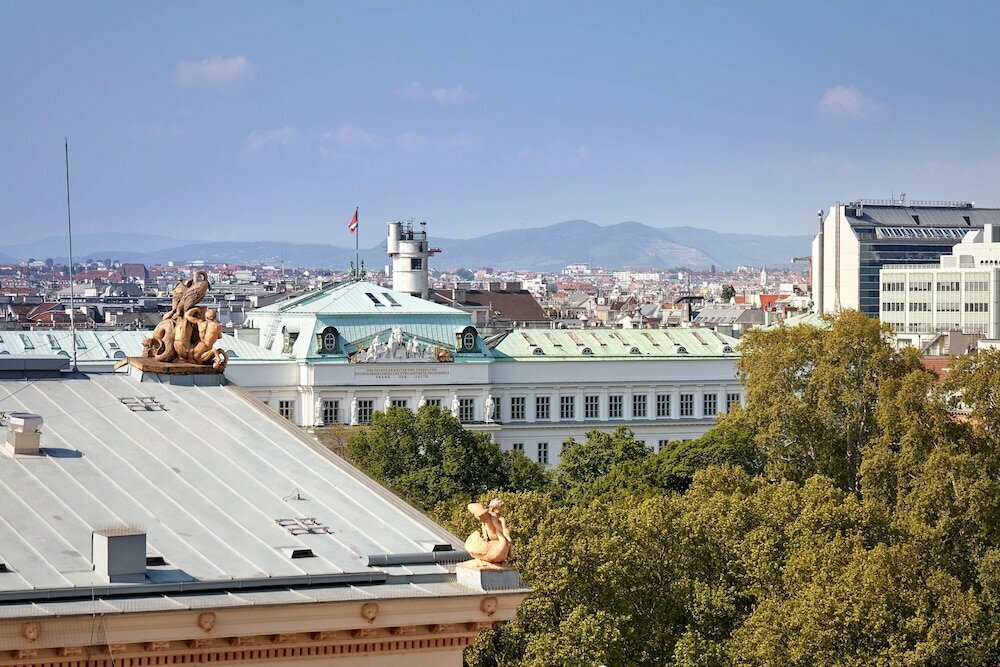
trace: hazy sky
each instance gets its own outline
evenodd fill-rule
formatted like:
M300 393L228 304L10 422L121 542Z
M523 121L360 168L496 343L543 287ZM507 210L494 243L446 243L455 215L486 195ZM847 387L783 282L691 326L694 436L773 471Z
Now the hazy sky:
M841 198L884 197L903 189L911 199L973 199L980 205L1000 205L1000 85L996 3L780 2L406 2L0 2L0 228L4 242L29 241L64 230L63 136L70 138L75 232L133 231L212 240L282 240L352 245L345 226L359 205L363 245L374 245L388 219L426 219L434 236L466 237L506 228L543 225L580 217L605 225L632 219L656 226L693 225L717 230L785 234L812 232L816 211Z

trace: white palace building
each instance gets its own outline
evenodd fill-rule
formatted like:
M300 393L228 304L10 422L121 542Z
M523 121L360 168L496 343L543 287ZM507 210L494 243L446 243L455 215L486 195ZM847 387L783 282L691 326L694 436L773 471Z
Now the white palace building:
M409 243L390 243L394 265L406 266L405 281L392 290L363 280L346 281L250 312L247 324L259 332L256 343L226 335L219 344L231 357L225 376L295 424L307 428L337 424L367 424L373 412L396 406L438 405L453 412L470 430L486 432L503 448L523 451L529 458L554 466L566 438L582 438L587 431L627 426L654 451L671 440L696 438L713 426L718 416L742 401L742 389L736 375L737 340L706 329L517 329L484 339L472 324L472 314L415 296L426 292L415 271L425 270L430 253L424 234L392 223L389 231ZM86 332L78 332L81 369L110 368L116 359L140 354L145 332ZM0 354L67 354L69 332L0 332Z

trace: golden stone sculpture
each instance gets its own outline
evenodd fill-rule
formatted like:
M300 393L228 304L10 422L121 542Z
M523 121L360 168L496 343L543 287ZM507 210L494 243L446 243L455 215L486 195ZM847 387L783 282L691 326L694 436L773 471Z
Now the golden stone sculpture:
M494 498L487 507L479 503L472 503L467 506L468 510L482 523L481 530L470 534L465 543L466 549L473 558L460 564L458 566L477 570L490 569L507 569L506 560L511 556L511 537L505 520L502 515L504 505L502 500Z
M226 351L213 347L222 335L222 327L216 320L216 312L197 305L204 297L210 288L207 271L198 270L193 277L176 285L172 293L172 309L166 313L149 338L144 341L143 358L167 365L185 365L209 367L216 372L222 372L228 362Z

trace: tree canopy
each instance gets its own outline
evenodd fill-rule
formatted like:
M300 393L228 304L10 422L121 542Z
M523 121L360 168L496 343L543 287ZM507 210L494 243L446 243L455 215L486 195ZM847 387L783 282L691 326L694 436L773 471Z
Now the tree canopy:
M1000 660L1000 352L985 351L955 359L945 382L923 368L914 352L895 350L884 327L850 310L829 321L829 328L793 327L750 332L743 338L739 370L746 387L746 409L734 409L700 438L649 451L626 429L588 433L584 440L566 442L561 463L549 474L517 454L502 454L481 436L466 433L447 414L388 412L348 449L357 462L461 536L477 527L464 507L469 498L503 497L514 542L514 563L532 592L512 622L485 631L465 655L474 667L584 665L993 665ZM471 452L498 472L458 469L472 463Z

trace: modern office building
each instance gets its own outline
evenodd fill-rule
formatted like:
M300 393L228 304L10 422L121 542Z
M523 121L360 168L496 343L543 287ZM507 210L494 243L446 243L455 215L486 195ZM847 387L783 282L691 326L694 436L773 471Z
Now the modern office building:
M935 263L971 230L981 230L986 223L1000 225L1000 208L978 208L971 202L945 202L907 201L902 196L897 200L859 200L844 204L837 202L821 219L819 232L814 239L812 249L812 289L817 311L823 313L836 312L842 309L856 309L872 317L881 315L879 273L881 267L904 264Z
M954 246L950 254L941 256L939 262L932 264L910 264L883 268L880 274L880 317L898 333L932 334L953 331L996 339L1000 333L1000 231L1000 226L988 222L982 230L968 232L963 240Z

